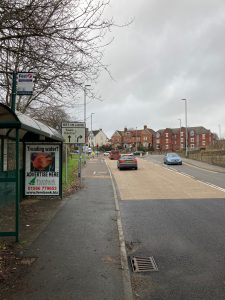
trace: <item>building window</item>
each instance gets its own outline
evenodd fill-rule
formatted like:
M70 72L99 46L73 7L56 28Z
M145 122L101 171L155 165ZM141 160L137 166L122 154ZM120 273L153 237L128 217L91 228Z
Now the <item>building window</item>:
M191 138L190 141L193 142L194 142L194 138Z
M165 148L168 149L169 147L169 145L166 145Z
M166 138L165 143L168 144L168 139L167 140Z
M157 139L156 142L158 144L160 144L160 139Z
M168 137L168 133L165 133L165 137Z
M183 136L184 134L182 131L180 135Z
M196 146L193 144L190 145L192 149Z
M205 139L205 134L202 134L202 139Z
M202 141L202 145L205 146L206 142L205 144L205 141Z
M183 149L184 148L184 144L181 144L181 148Z
M183 142L184 142L184 138L181 138L180 141Z

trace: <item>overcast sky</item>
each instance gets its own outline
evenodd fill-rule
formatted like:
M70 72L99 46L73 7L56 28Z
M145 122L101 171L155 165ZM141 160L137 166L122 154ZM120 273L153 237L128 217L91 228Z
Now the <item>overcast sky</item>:
M225 0L146 0L112 0L107 13L112 15L117 23L125 23L132 19L132 24L124 28L114 28L111 34L115 38L113 42L105 51L104 62L108 65L114 80L109 77L107 73L103 73L95 90L102 96L103 102L96 101L87 105L87 125L90 129L90 114L95 113L92 119L93 129L101 128L110 138L115 130L122 130L126 127L142 129L146 125L156 131L167 127L174 128L181 126L178 119L182 119L182 125L185 126L185 103L179 99L186 98L187 104L188 126L205 126L225 138Z

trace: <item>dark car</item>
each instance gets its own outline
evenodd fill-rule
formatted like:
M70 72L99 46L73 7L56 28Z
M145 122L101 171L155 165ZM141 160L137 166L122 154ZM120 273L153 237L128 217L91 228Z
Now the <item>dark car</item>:
M120 157L121 156L119 151L117 150L111 150L108 157L110 158L108 159L114 160L118 160Z
M143 156L144 154L144 152L142 151L137 151L133 152L133 155L138 156Z
M138 165L137 160L134 156L135 155L120 155L122 156L118 159L117 164L117 166L119 170L124 169L133 169L137 170L138 169Z
M167 153L164 157L164 164L171 165L182 165L182 160L180 156L176 153Z

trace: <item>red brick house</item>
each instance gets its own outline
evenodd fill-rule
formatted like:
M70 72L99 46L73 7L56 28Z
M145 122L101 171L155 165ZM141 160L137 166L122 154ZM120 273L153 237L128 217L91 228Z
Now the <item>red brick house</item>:
M186 130L185 126L180 128L172 128L174 129L169 128L158 130L155 135L155 141L154 145L156 150L167 151L175 151L184 150L186 147ZM210 145L214 144L214 137L213 133L209 130L201 126L197 127L188 127L187 131L188 133L187 140L188 150L194 150L202 148L205 148Z
M151 149L153 146L153 140L155 132L151 129L149 128L145 125L143 129L129 129L125 127L123 131L118 131L118 130L112 135L111 140L112 148L117 149L115 148L120 148L130 150L135 150L140 148L141 147L145 148L147 151L147 149Z

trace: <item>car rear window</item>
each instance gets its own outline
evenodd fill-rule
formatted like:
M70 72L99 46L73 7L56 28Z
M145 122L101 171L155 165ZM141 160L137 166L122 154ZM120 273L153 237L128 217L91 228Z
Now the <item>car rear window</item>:
M135 157L130 155L122 155L121 159L127 160L131 160L135 159Z

